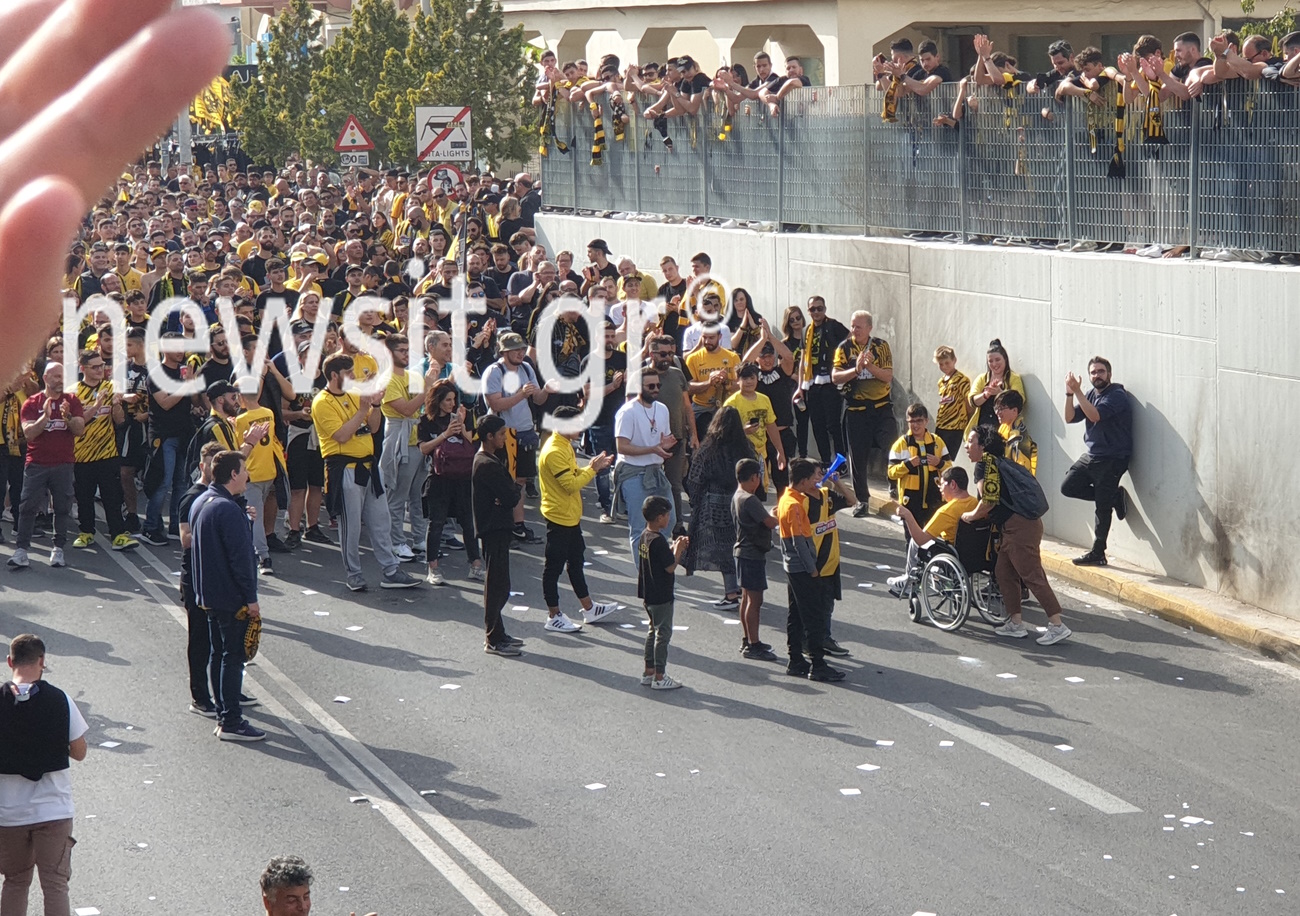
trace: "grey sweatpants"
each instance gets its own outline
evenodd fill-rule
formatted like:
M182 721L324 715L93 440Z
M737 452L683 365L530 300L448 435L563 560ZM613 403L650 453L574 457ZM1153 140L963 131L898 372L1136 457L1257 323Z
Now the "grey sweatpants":
M47 466L28 463L24 471L22 497L16 534L16 546L25 550L29 548L37 513L45 508L47 491L53 503L53 547L65 546L67 525L74 499L74 465L70 463Z
M417 552L424 551L429 521L424 517L422 506L422 489L428 474L427 462L417 446L408 446L407 462L395 465L397 472L395 476L385 472L384 479L385 490L391 522L390 540L394 546L405 544ZM407 516L410 520L411 536L407 537L404 530Z
M339 519L340 545L348 578L360 576L362 572L360 557L360 534L363 523L369 532L370 542L376 559L386 575L396 570L400 564L393 552L390 534L391 526L387 502L384 497L375 495L372 486L358 486L355 481L355 468L350 466L342 471L343 505Z

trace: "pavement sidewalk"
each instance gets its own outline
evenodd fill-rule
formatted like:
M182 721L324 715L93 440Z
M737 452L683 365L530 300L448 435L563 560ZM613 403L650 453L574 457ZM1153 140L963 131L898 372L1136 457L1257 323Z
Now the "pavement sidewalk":
M1046 536L1043 541L1042 558L1045 570L1055 577L1180 625L1198 630L1236 644L1253 649L1268 657L1300 665L1300 622L1180 581L1132 566L1113 563L1105 567L1076 567L1071 560L1084 549ZM870 499L870 509L876 515L887 519L897 514L897 502L873 495Z

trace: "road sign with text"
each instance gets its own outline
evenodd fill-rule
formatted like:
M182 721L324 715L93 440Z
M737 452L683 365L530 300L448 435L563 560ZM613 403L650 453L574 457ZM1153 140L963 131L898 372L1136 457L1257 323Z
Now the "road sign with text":
M438 107L417 107L415 111L416 144L421 162L441 161L469 163L473 161L471 107L442 106Z
M370 156L369 152L342 152L339 154L340 166L347 167L368 167L370 164Z

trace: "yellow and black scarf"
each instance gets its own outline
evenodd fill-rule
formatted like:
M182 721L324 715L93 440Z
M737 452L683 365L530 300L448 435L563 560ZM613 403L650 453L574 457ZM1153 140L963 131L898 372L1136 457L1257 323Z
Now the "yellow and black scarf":
M592 114L594 126L592 153L590 164L595 167L603 166L603 154L606 147L606 140L603 119L602 107L598 101L594 101L588 104Z
M887 123L894 123L897 119L897 109L898 93L905 77L898 75L893 75L888 88L885 93L882 114L882 120ZM915 64L915 59L910 59L904 65L902 73L906 74Z
M20 417L22 402L17 392L8 394L4 399L2 419L0 419L0 429L3 435L3 442L10 457L19 456L21 449L22 433Z
M1143 144L1167 145L1169 141L1164 130L1159 84L1150 83L1146 100L1146 110L1143 123Z
M540 138L539 155L546 157L549 153L548 137L554 138L556 148L563 154L568 154L568 145L559 138L556 129L556 87L552 86L544 111L539 131Z
M625 141L625 126L629 121L627 108L621 91L615 89L610 95L610 104L613 123L614 141L620 143Z
M1123 81L1114 81L1115 90L1115 148L1107 172L1108 177L1115 179L1122 179L1126 177L1126 167L1123 159L1124 154L1126 119L1126 110L1125 87Z

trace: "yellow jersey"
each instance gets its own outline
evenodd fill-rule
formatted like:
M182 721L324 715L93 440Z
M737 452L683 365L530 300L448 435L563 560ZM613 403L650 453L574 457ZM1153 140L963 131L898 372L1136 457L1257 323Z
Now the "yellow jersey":
M270 425L268 431L252 448L247 459L250 483L262 483L275 480L277 473L277 462L284 467L285 459L284 450L275 433L274 416L271 410L265 407L258 407L244 412L233 419L232 424L235 430L237 441L242 443L250 428L255 424L264 422Z
M720 369L726 372L725 386L714 385L703 391L692 395L693 403L702 408L717 408L723 405L729 391L735 387L736 373L740 365L740 360L736 353L720 346L711 353L702 346L687 355L685 362L690 379L697 382L706 380L712 373Z
M374 453L374 436L365 432L355 435L345 443L336 442L332 437L341 427L355 416L360 406L360 397L351 391L337 396L326 389L317 394L312 403L312 420L319 439L322 458L327 458L338 455L355 458L371 457Z
M85 425L83 434L74 441L74 459L76 463L86 463L114 458L118 456L112 412L111 399L114 393L113 384L105 380L92 389L83 382L77 384L75 395L82 404ZM96 408L95 402L101 395L105 400Z

